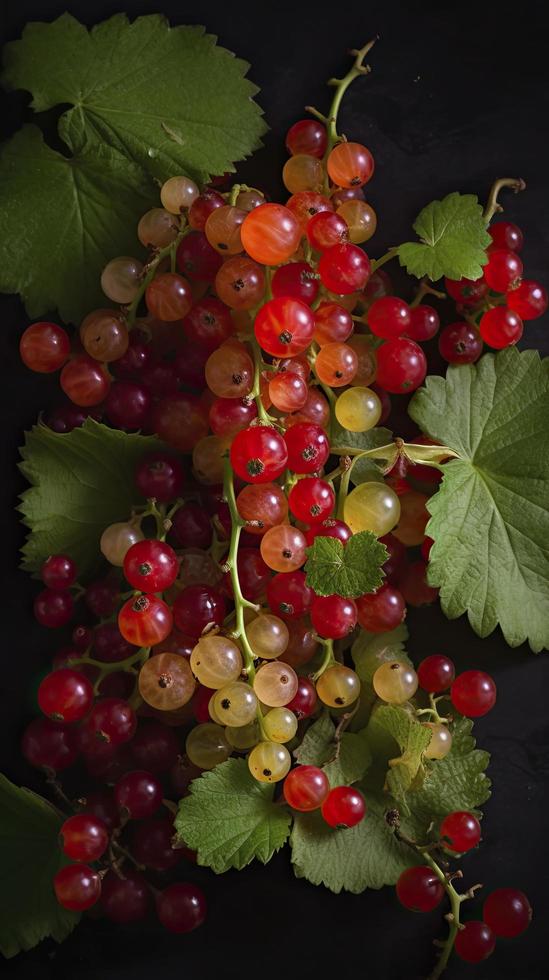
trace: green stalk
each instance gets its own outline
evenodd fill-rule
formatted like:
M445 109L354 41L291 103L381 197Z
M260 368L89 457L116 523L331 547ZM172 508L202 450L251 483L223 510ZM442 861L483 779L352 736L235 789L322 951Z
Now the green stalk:
M155 276L158 266L164 258L169 257L171 271L174 272L176 265L176 254L178 246L184 237L193 230L188 225L181 228L173 242L158 251L145 267L146 272L142 279L138 290L134 298L131 303L127 308L126 315L126 322L129 328L134 325L138 308L148 286Z

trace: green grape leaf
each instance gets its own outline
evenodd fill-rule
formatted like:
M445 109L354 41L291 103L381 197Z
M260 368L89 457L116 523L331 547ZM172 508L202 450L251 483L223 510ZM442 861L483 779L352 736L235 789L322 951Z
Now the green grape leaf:
M25 89L33 93L32 108L38 113L56 106L70 104L59 122L59 135L74 152L88 152L99 145L110 146L160 181L181 172L203 182L211 175L234 170L233 162L245 158L260 145L260 138L266 129L260 109L252 99L258 90L245 76L249 65L216 44L216 38L199 26L171 26L160 13L139 17L131 23L125 15L119 13L89 30L66 12L52 23L28 23L20 39L5 46L4 84L11 89Z
M344 428L333 417L331 425L331 451L333 455L345 455L350 451L365 451L382 447L389 447L392 441L392 432L385 427L376 427L364 432L353 432ZM379 459L386 459L386 454L382 454Z
M372 708L377 699L372 684L372 678L378 667L385 662L394 660L405 663L408 667L413 665L406 653L404 645L408 637L408 629L403 622L393 630L385 633L371 633L361 629L359 635L352 645L351 652L356 671L361 681L360 703L356 714L351 723L352 730L364 727L368 722Z
M403 817L402 828L407 835L416 840L425 840L431 822L437 826L448 813L462 810L475 812L490 796L490 781L485 772L490 760L489 752L477 749L472 733L473 721L459 716L452 728L453 739L451 750L445 758L432 763L421 788L409 792L407 798L409 813Z
M453 279L467 278L475 280L482 275L482 266L487 262L485 250L492 240L487 231L482 209L475 195L454 193L449 194L441 201L433 201L420 212L413 226L421 242L407 242L398 248L399 261L408 273L419 278L426 276L434 282L444 276Z
M53 877L66 862L59 846L58 837L63 818L51 804L30 790L16 786L0 773L0 952L9 959L21 951L27 951L49 936L60 942L68 936L80 919L80 915L64 909L57 903L52 884Z
M189 795L180 802L175 824L178 835L186 844L198 853L198 864L209 866L215 873L221 873L231 868L242 869L255 858L266 864L277 850L281 848L288 838L291 816L287 809L273 803L274 786L257 782L252 776L245 759L230 759L191 782Z
M353 535L345 546L338 538L318 536L307 550L307 559L305 567L307 585L313 589L317 595L324 596L335 594L346 597L359 597L378 588L383 582L384 574L381 567L388 557L387 549L371 531L362 531Z
M446 378L429 377L424 388L415 394L409 406L410 415L426 434L441 442L448 441L461 457L445 465L443 480L437 493L426 504L431 516L425 532L436 541L431 550L428 577L430 584L439 587L442 609L451 620L466 612L473 629L484 638L499 624L508 643L514 647L527 640L535 653L549 646L549 506L549 358L542 362L537 351L519 351L512 347L498 353L484 355L477 364L449 368Z
M336 752L336 727L328 712L326 712L308 728L302 742L294 752L295 759L301 764L317 766L323 768L332 788L339 785L349 785L361 779L371 763L371 755L364 732L355 734L347 732L341 734L339 744L339 752Z
M377 747L377 761L385 754L383 750L379 751L380 746L388 744L389 754L387 760L388 767L384 787L393 797L405 812L409 812L408 794L410 790L420 788L425 778L424 753L430 741L430 731L414 718L412 714L404 707L392 705L380 705L372 713L367 732L368 742L372 751ZM393 754L397 745L401 755ZM387 743L387 735L391 741Z
M26 433L25 444L21 449L20 469L32 485L22 495L19 507L30 533L23 548L22 568L37 573L46 558L52 554L68 554L77 564L80 581L84 581L100 568L102 563L99 540L104 529L114 522L130 519L133 506L145 503L135 487L134 472L137 463L145 454L163 448L157 438L113 430L89 417L82 427L65 434L55 433L45 425L38 425Z
M387 795L371 792L366 795L368 809L365 818L353 828L332 829L323 820L318 811L311 813L296 813L290 840L294 870L297 877L303 877L315 885L322 884L337 894L344 890L357 894L368 888L378 889L385 885L394 884L403 870L419 862L411 847L399 842L385 821L385 812L395 805Z
M105 305L106 301L100 287L100 274L107 261L119 254L140 256L144 253L136 238L135 229L140 216L155 203L156 193L153 184L139 168L115 149L105 144L90 147L86 154L68 158L46 146L37 126L27 125L0 149L0 221L3 231L0 247L0 291L20 293L30 317L41 316L45 311L57 309L65 321L79 322L90 309Z

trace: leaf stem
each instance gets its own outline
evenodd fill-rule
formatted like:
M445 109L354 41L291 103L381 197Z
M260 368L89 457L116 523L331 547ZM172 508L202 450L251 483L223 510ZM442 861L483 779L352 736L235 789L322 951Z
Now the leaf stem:
M138 308L148 286L154 277L159 264L164 258L169 257L171 271L175 272L175 265L177 248L184 237L192 231L191 226L183 225L172 243L159 250L155 254L145 266L143 270L144 274L137 292L131 303L126 309L126 322L129 328L134 325Z
M509 187L515 194L526 189L526 182L521 178L499 178L493 184L491 188L483 214L484 221L488 226L495 213L503 211L503 207L499 204L498 199L499 192L505 187Z
M409 305L411 308L416 307L420 304L425 295L431 295L442 300L446 298L446 294L444 292L434 289L427 277L423 277L420 281L415 296Z
M352 67L343 78L331 78L327 84L336 88L326 120L328 128L328 143L325 158L326 160L334 145L340 138L337 131L338 114L343 97L348 87L357 77L367 75L371 70L370 65L364 65L364 59L378 39L377 35L360 49L352 49L349 53L355 57ZM315 111L316 118L321 118L320 114Z
M399 245L391 248L382 256L378 259L371 260L371 269L372 273L374 272L386 263L394 258L398 255Z

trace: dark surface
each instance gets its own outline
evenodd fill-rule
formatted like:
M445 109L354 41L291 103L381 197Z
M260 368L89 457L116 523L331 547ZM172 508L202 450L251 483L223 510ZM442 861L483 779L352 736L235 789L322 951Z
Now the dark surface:
M383 38L371 56L373 75L351 87L341 117L343 131L373 149L377 171L367 194L378 214L380 229L368 249L375 256L409 236L409 225L422 205L457 188L484 196L496 175L523 176L529 189L518 198L506 197L507 214L526 230L525 262L528 275L548 282L549 203L546 184L549 161L546 128L549 106L548 69L541 3L524 3L508 17L492 3L358 3L332 6L326 15L309 3L264 5L243 3L197 4L127 0L126 9L131 16L161 10L178 23L205 23L223 44L252 63L251 78L261 86L260 100L271 128L265 148L241 169L255 183L279 195L284 133L306 102L326 106L325 79L346 69L345 51L379 32ZM258 865L217 878L203 871L194 872L209 894L210 912L207 925L187 938L168 937L152 924L133 931L87 921L60 948L51 942L4 965L4 976L45 980L133 980L172 975L194 980L217 977L363 977L386 980L425 977L433 960L432 937L441 932L441 915L416 916L398 907L393 891L337 896L293 878L286 849L265 869ZM494 753L490 769L495 791L485 810L482 848L462 862L467 882L483 881L488 888L511 884L525 889L534 904L535 921L523 939L500 943L492 959L475 968L453 960L447 978L543 980L547 975L549 748L547 655L533 656L527 649L509 650L499 633L481 642L463 620L448 624L438 608L410 612L410 651L417 658L443 649L463 668L480 666L496 676L499 694L497 708L475 727L480 745ZM16 781L35 780L19 759L18 740L27 709L30 679L43 669L58 641L33 624L30 602L36 587L15 567L22 534L12 510L22 485L14 466L22 432L56 396L57 382L28 373L19 362L16 343L27 321L16 297L0 299L2 318L2 422L4 475L3 587L0 768ZM117 2L72 3L19 0L4 13L4 39L17 38L26 20L51 20L66 8L90 25L124 7ZM18 127L25 114L26 96L0 96L5 136ZM547 317L528 325L522 346L536 346L548 353ZM480 902L473 903L470 914L480 913Z

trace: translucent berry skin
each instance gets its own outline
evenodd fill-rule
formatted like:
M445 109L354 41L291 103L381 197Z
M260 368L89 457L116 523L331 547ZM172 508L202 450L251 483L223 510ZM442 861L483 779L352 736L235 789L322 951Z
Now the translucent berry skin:
M210 353L234 334L234 324L228 307L216 297L207 296L194 306L182 322L183 331L189 343L202 347Z
M432 339L438 332L440 325L440 319L436 310L430 306L422 304L415 307L410 307L410 323L405 332L407 336L417 342L423 342Z
M74 731L63 724L58 723L44 717L40 717L33 720L27 727L23 735L21 746L23 755L31 765L40 768L46 767L55 771L61 771L73 765L78 756L78 745Z
M283 794L286 801L292 808L300 812L309 812L319 808L323 803L330 790L328 778L320 768L310 765L298 766L287 775L283 785Z
M167 637L173 628L173 619L171 610L165 602L151 593L131 598L124 603L118 615L118 627L124 639L138 647L154 646Z
M203 232L208 218L217 208L224 207L226 202L222 195L216 191L210 188L206 188L199 196L195 198L190 207L188 218L190 227Z
M128 702L121 699L108 697L96 702L86 722L86 732L93 738L100 742L107 742L112 746L116 746L128 741L132 738L136 731L137 723L135 714Z
M286 135L286 148L291 155L306 154L321 159L324 155L327 144L327 135L325 127L318 121L314 119L305 119L298 121L291 126Z
M67 362L62 369L59 381L63 391L74 404L83 407L87 407L96 405L103 401L108 393L110 385L110 381L102 365L87 355L79 355Z
M401 337L385 342L377 351L377 384L390 393L403 394L413 391L421 385L426 375L427 365L425 354L419 345L405 337Z
M180 592L173 605L173 613L176 626L183 634L197 639L208 625L213 624L221 627L227 611L226 601L222 593L210 586L198 584L188 586Z
M162 804L163 794L162 785L158 778L151 773L139 769L126 774L119 779L114 788L114 794L115 800L120 809L126 810L132 819L144 819L152 816Z
M282 412L290 412L302 409L308 400L308 389L306 381L298 374L288 371L282 371L270 376L268 387L269 397L273 405Z
M64 908L80 912L91 908L98 900L101 894L101 880L98 873L85 864L69 864L59 870L54 877L53 882L56 897L59 904Z
M465 853L477 846L481 838L481 828L478 819L472 814L466 811L456 811L447 815L442 822L440 828L440 838L447 849L459 853Z
M290 210L282 205L271 203L265 203L249 212L241 227L241 235L243 247L250 257L261 264L270 265L278 265L288 260L297 249L301 236L299 224Z
M523 322L518 314L504 306L497 306L484 313L480 321L480 333L483 340L491 347L495 349L502 349L515 344L520 340L523 332Z
M179 567L178 559L172 547L164 542L155 540L144 540L132 545L126 554L124 561L124 574L128 582L133 588L149 592L161 592L169 588L176 580Z
M332 211L327 210L318 212L310 217L306 225L306 232L309 243L315 250L322 252L333 246L349 242L349 228L344 218Z
M483 345L482 339L477 328L465 322L458 322L445 326L440 333L438 344L440 354L449 364L467 364L476 362L482 353Z
M185 471L178 457L165 453L159 452L149 454L143 458L137 466L135 473L135 482L138 490L145 498L154 497L158 502L163 503L169 502L177 498L181 493L185 484Z
M468 670L458 675L451 686L451 700L456 710L467 717L481 717L494 707L497 695L496 685L492 677L487 673L477 670Z
M424 690L430 693L437 694L449 689L455 678L455 667L453 661L444 655L438 654L434 654L422 660L417 669L419 686Z
M333 212L334 208L330 199L318 193L310 191L302 191L292 195L287 202L287 208L292 214L298 224L300 236L304 234L310 220L313 217L317 214L326 211Z
M501 249L497 248L488 252L488 261L483 270L483 277L490 288L494 291L504 293L521 279L524 264L516 253L508 249Z
M102 882L101 897L101 906L107 918L115 923L124 924L143 920L148 914L151 903L151 894L146 880L140 872L132 868L124 867L124 878L121 878L115 871L109 870Z
M93 862L100 858L106 849L109 841L109 835L107 827L104 821L98 817L88 813L71 815L62 825L60 831L63 853L73 861Z
M343 827L351 828L361 822L366 813L366 804L364 798L360 792L352 787L346 786L340 786L331 790L321 807L322 817L332 828Z
M482 276L477 280L471 280L464 278L456 281L445 278L445 288L448 295L461 305L470 306L475 306L486 296L489 287Z
M323 252L318 268L323 285L332 292L343 295L352 293L364 288L371 273L371 266L367 255L358 246L348 243L334 245Z
M167 887L159 895L156 902L158 918L163 926L172 933L181 934L191 932L205 921L207 909L205 895L199 887L193 883L178 882Z
M291 357L301 353L311 344L315 327L314 315L306 304L289 296L280 296L269 301L262 306L255 319L254 330L256 338L263 350L275 357Z
M353 330L353 324L352 315L343 307L338 304L330 302L321 302L315 311L315 327L314 340L321 346L330 343L342 343L349 338Z
M308 474L320 470L325 464L330 454L330 445L326 433L320 426L313 423L302 422L291 427L285 434L285 441L288 453L287 466L297 474Z
M43 679L38 690L38 703L41 710L45 715L53 720L69 723L81 720L88 712L92 706L94 697L93 686L88 678L82 672L66 667L54 671Z
M456 954L463 960L469 963L478 963L488 958L494 950L497 938L487 924L478 920L469 920L464 924L464 928L458 932L454 946Z
M310 547L317 536L338 538L345 545L352 535L351 530L345 522L334 518L328 518L319 523L305 530L306 545Z
M355 628L357 621L357 608L354 600L335 595L328 596L315 596L312 602L310 611L313 627L321 637L333 639L340 639L348 635Z
M231 464L236 475L247 482L255 484L271 482L279 477L286 467L288 454L284 438L271 426L253 426L238 433L231 444L230 453Z
M222 256L211 246L203 232L195 231L186 236L178 246L176 258L178 269L191 281L212 283L223 263Z
M404 333L408 333L412 321L411 310L406 302L395 296L386 296L374 301L368 311L367 318L370 329L376 336L386 339L398 337Z
M531 280L523 279L519 285L515 288L506 293L506 302L508 307L519 315L522 320L529 320L534 319L540 316L547 310L548 304L548 295L546 289L539 283Z
M375 592L366 594L356 599L358 619L361 626L370 632L381 633L395 629L404 620L406 612L406 605L403 597L399 590L388 583L384 583Z
M368 148L358 143L345 141L336 145L332 150L327 161L328 174L335 185L342 188L357 187L362 186L371 179L374 171L374 160Z
M33 606L34 615L40 625L50 628L58 628L67 624L72 617L74 609L74 604L72 596L69 591L63 590L44 589L36 596Z
M206 551L211 545L213 532L209 516L199 504L190 501L175 512L172 518L172 526L170 530L170 539L178 548L198 548Z
M350 345L341 343L330 343L323 345L317 355L315 365L317 375L321 382L332 387L342 387L351 383L357 372L359 364L359 358L355 351Z
M306 575L302 572L298 570L292 572L276 574L269 582L267 586L267 598L270 609L274 614L284 617L295 617L303 615L309 609L313 596L313 591L306 584Z
M335 506L335 494L330 484L316 477L307 477L297 482L290 492L288 501L291 512L299 520L308 524L320 523L330 516Z
M145 424L151 407L151 397L148 389L144 385L128 380L119 380L112 384L106 399L104 408L107 419L117 428L131 430L142 428Z
M483 920L491 929L496 936L504 938L514 938L523 933L529 926L532 916L532 910L528 898L522 891L512 888L500 888L493 891L486 899L483 905Z
M504 221L500 221L491 225L488 229L488 231L492 239L493 244L498 248L506 249L518 252L522 249L524 241L524 237L521 229L516 225L510 222Z
M312 268L307 262L291 262L278 268L272 277L272 291L274 297L288 296L298 300L310 306L318 296L319 285Z
M65 555L54 555L46 559L41 569L41 578L47 588L55 590L61 590L70 588L75 582L77 574L77 568L75 562L69 557Z
M52 373L62 368L68 358L70 351L70 341L68 335L63 328L53 323L42 321L30 325L22 334L19 347L21 359L27 368L38 373Z
M295 714L299 720L309 717L313 714L316 709L318 702L318 698L314 683L306 677L298 675L298 688L294 698L290 701L286 707Z
M434 910L441 902L445 894L444 887L430 867L420 865L406 869L400 876L396 884L396 892L399 902L407 909L419 912L429 912Z
M240 516L247 522L246 529L249 533L261 536L269 529L286 521L288 513L288 504L282 488L272 482L264 484L253 484L245 486L238 495L236 502Z

